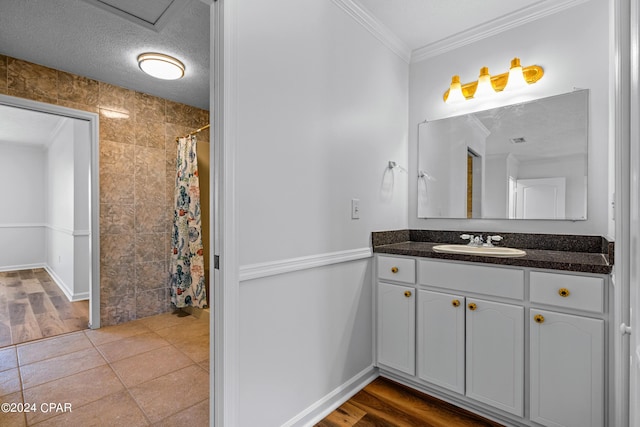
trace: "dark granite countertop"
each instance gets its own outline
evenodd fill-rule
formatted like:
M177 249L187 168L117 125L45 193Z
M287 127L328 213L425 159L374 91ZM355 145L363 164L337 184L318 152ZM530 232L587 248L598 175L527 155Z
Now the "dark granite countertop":
M460 232L425 232L421 230L401 230L388 232L376 232L372 233L373 253L379 253L471 262L489 264L549 269L600 274L610 274L613 267L613 243L603 238L588 236L533 235L536 243L527 242L531 235L522 235L503 233L489 233L503 235L504 239L499 246L514 247L525 250L526 255L515 258L504 258L485 256L458 254L440 253L433 251L434 246L445 243L463 243L456 240L451 239L452 235L459 236ZM436 241L420 241L420 238L425 238ZM486 235L486 233L468 233ZM526 247L527 243L534 248Z

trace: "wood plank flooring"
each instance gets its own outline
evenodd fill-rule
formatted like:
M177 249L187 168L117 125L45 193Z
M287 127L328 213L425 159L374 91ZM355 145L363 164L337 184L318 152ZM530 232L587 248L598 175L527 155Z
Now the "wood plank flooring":
M502 425L478 416L455 406L382 377L378 378L372 382L320 422L315 427L454 427L502 427Z
M88 301L69 302L67 298L44 269L34 269L6 272L0 272L0 347L27 342L33 340L85 329L88 327Z

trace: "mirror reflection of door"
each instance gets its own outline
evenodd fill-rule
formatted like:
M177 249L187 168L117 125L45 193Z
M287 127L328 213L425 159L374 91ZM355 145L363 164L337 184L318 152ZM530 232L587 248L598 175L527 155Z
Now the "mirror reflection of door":
M561 219L565 217L566 178L562 177L555 178L527 179L520 179L516 181L516 218L521 219Z
M473 156L469 151L467 154L467 205L466 214L467 218L473 218Z
M481 212L481 207L482 195L481 191L482 177L482 164L481 157L471 149L468 149L467 154L467 180L466 203L466 218L478 218L482 217Z

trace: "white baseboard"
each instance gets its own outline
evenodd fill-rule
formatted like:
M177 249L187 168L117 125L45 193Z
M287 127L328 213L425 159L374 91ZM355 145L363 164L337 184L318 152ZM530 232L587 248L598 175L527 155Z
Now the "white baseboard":
M295 427L312 426L316 424L353 396L359 391L374 380L379 376L378 369L373 366L370 366L365 369L346 382L339 386L331 392L282 425L282 427Z
M27 270L40 268L44 268L45 266L44 264L40 263L36 263L34 264L26 264L18 265L4 266L0 266L0 272L13 271Z
M85 300L89 300L89 291L75 294L71 291L67 285L55 272L49 265L44 265L43 267L52 278L56 284L65 295L70 302Z
M70 302L85 300L90 298L89 291L75 294L71 292L66 284L47 264L38 263L36 264L30 264L7 266L0 266L0 272L13 271L28 270L42 268L46 270L56 284L65 295Z

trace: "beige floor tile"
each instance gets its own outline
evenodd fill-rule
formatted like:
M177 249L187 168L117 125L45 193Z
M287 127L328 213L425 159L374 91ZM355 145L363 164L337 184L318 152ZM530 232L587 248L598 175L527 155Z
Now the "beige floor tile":
M123 391L124 387L111 368L107 364L99 367L85 371L24 390L24 398L26 402L34 402L39 406L44 403L70 404L72 411L88 403L98 400L116 392ZM30 425L60 414L59 413L39 411L27 414L27 420Z
M166 328L179 325L183 325L188 324L192 322L196 322L199 320L192 316L181 312L177 313L166 313L148 317L139 320L151 329L155 331Z
M39 427L52 427L56 426L65 427L75 426L90 427L130 427L147 426L149 424L143 413L128 393L125 391L116 393L94 402L78 408L74 408L71 412L59 415L36 425ZM193 427L199 427L194 424Z
M18 345L17 349L20 365L24 365L59 356L81 350L93 347L91 341L85 336L83 332L76 332L25 344Z
M24 412L6 412L0 411L0 426L15 427L23 427L27 425L25 416ZM1 398L2 403L6 403L13 404L11 403L19 404L23 404L22 394L21 392L17 392L12 394L4 396Z
M128 390L152 422L157 422L193 405L209 397L209 374L197 365L193 365L182 369L131 388ZM176 398L178 392L180 398Z
M12 346L0 349L0 371L2 371L13 368L17 367L18 365L17 361L16 348L15 346Z
M200 427L209 426L209 400L207 399L189 408L183 410L155 424L154 427L174 427L187 426Z
M192 360L181 352L172 346L168 346L149 351L141 354L114 362L111 366L119 376L126 386L131 387L167 374L193 364Z
M178 342L174 344L177 348L190 358L195 362L201 362L209 359L209 335L206 336L198 337L195 339L188 339L183 342Z
M210 372L210 360L209 358L199 363L200 366L208 372Z
M158 348L168 346L170 345L168 341L158 335L154 332L149 332L149 333L137 335L102 345L97 347L109 362L113 362Z
M184 342L185 339L196 338L209 335L209 323L197 321L199 322L193 322L187 325L179 325L157 330L156 333L173 343L176 342Z
M0 397L6 395L21 391L20 378L18 368L11 369L0 372Z
M91 348L71 353L30 364L19 367L24 389L35 386L67 376L91 369L106 364L105 360L99 352L94 348Z
M134 321L112 326L108 326L103 328L92 330L85 330L84 332L89 339L97 346L119 340L136 335L147 333L151 331L145 324L140 321Z

